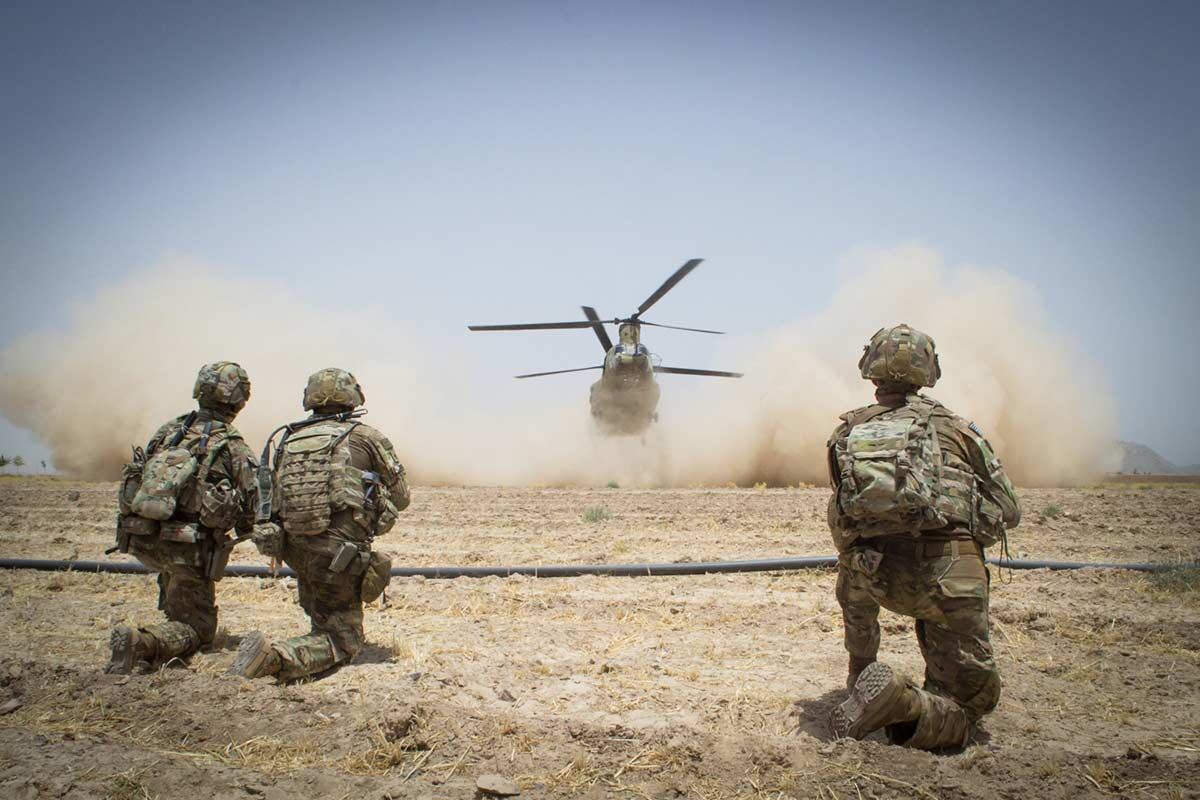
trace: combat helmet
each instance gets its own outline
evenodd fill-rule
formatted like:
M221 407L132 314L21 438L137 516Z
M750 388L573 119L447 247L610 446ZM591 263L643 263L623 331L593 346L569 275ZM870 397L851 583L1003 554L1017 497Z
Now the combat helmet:
M904 323L891 328L882 328L873 335L869 343L864 346L864 353L859 363L862 377L869 380L909 384L914 386L933 387L941 375L934 339Z
M251 384L247 372L235 362L220 361L204 365L198 373L192 395L200 407L225 412L237 413L246 405L251 393Z
M303 397L303 409L310 410L326 407L346 407L353 408L365 404L365 395L356 379L350 372L337 368L325 368L311 375L308 380Z

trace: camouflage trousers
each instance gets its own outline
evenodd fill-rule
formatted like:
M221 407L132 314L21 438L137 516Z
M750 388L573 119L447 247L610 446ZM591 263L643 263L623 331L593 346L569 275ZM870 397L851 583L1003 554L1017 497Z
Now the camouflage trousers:
M971 723L994 709L999 699L1001 684L989 638L988 621L989 578L979 547L971 540L931 541L904 536L890 536L861 541L840 555L836 592L843 616L846 648L851 658L869 662L876 658L880 642L879 607L914 618L916 635L926 665L923 689L932 695L954 701Z
M149 568L157 572L159 591L158 607L167 617L168 622L139 627L139 632L149 636L152 641L145 642L151 660L160 662L190 655L215 639L218 623L218 607L215 601L215 583L203 577L199 565L199 548L193 544L163 541L156 538L144 542L134 539L131 543L130 552Z
M329 570L330 563L342 541L324 534L311 537L287 536L282 559L297 573L300 605L312 621L309 635L289 638L273 645L282 658L281 679L292 680L324 672L355 657L364 645L363 606L360 597L362 573L352 574L350 570L334 573Z

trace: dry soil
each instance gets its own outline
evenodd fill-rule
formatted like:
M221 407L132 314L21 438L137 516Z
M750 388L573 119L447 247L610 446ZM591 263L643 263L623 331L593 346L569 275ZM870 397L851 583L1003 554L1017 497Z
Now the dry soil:
M147 675L105 676L107 631L117 622L154 622L156 590L150 576L0 571L0 797L224 798L471 797L479 775L497 773L518 783L524 797L1074 798L1083 797L1200 798L1200 591L1194 570L1157 577L1117 570L993 572L992 634L1005 684L1001 703L961 753L933 754L890 747L879 740L832 741L825 718L844 693L845 661L831 571L667 578L397 580L366 616L370 645L353 665L314 682L285 686L224 676L242 633L258 628L283 637L308 630L290 579L226 579L217 587L223 630L214 649ZM381 545L398 565L513 564L736 559L829 553L822 489L544 489L417 487L412 507ZM1021 491L1026 520L1012 537L1014 555L1036 559L1183 562L1200 559L1200 484L1187 482ZM115 485L42 478L0 478L0 556L98 560L111 540ZM883 658L914 674L922 665L908 620L883 613ZM260 562L248 546L234 560Z

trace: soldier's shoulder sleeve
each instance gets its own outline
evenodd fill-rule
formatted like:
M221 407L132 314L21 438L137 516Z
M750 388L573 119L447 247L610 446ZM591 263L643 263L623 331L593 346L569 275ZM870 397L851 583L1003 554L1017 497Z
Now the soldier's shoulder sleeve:
M257 461L252 450L235 428L229 426L229 438L226 453L230 479L238 491L239 501L239 510L235 520L235 527L239 534L249 533L253 529L258 503Z
M359 429L370 443L374 465L398 510L402 510L408 506L411 500L405 469L398 457L391 441L381 431L363 424Z
M1004 469L1000 459L978 424L956 417L952 418L955 426L965 442L971 465L978 477L981 492L1000 507L1006 527L1012 528L1018 525L1021 517L1020 506L1015 489Z

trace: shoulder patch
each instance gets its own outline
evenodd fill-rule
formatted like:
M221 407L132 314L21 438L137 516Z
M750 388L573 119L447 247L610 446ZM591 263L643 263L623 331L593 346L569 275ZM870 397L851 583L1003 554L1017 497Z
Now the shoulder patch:
M972 421L968 423L968 428L977 435L985 438L983 432L975 422Z

